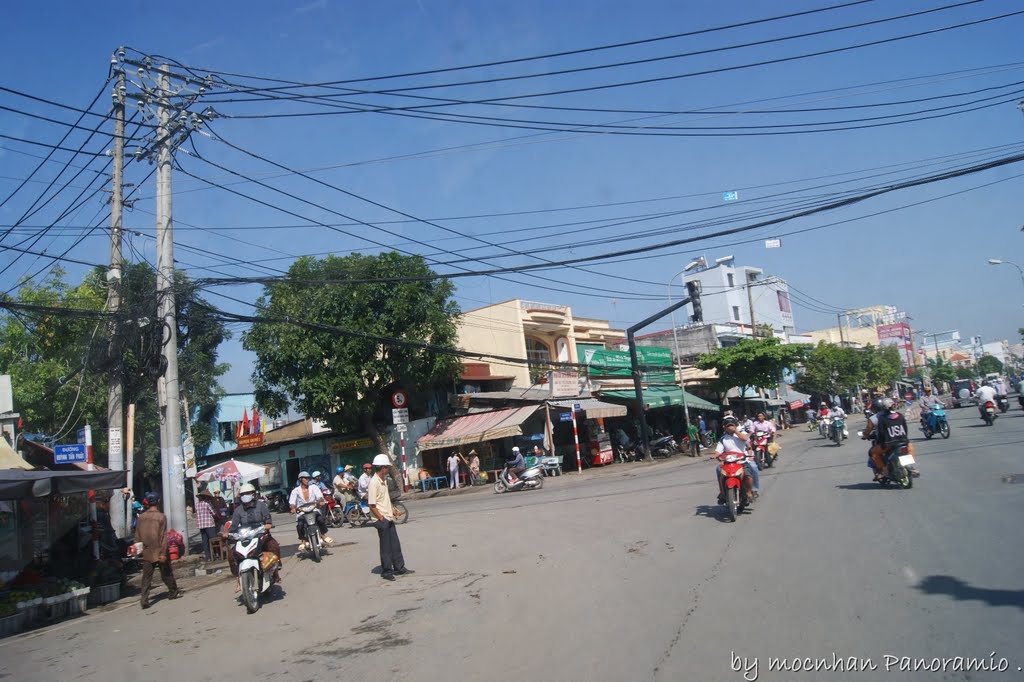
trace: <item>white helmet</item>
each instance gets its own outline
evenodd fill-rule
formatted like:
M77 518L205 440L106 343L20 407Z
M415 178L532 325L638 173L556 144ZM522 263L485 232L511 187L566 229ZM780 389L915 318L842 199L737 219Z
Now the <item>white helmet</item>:
M520 449L517 445L512 448L512 452L515 453L520 453Z
M252 493L256 492L254 485L250 483L246 483L239 488L239 494Z
M390 466L391 462L389 456L385 454L379 454L374 457L372 464L374 466Z
M316 479L322 477L322 473L319 471L314 471L312 475L312 478Z

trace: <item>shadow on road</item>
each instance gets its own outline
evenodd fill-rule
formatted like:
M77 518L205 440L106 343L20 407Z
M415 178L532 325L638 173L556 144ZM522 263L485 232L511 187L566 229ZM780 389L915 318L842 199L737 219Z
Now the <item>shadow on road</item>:
M923 581L915 588L927 594L940 595L947 595L958 600L970 601L974 600L981 601L993 606L1012 606L1024 610L1024 590L993 589L974 587L955 577L943 575L933 575L921 580Z
M840 485L834 486L838 489L849 490L884 490L884 488L876 482L872 481L866 481L853 484Z
M723 523L732 523L728 515L728 511L724 506L715 504L716 505L698 505L695 509L694 516L702 516L714 519ZM748 507L739 515L745 515L751 513L753 507Z

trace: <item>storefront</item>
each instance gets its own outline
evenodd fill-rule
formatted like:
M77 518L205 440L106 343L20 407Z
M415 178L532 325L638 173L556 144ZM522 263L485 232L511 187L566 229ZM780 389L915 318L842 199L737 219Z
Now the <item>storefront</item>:
M563 469L572 470L577 469L576 456L576 447L572 426L572 410L577 406L576 418L581 460L585 458L587 466L599 466L614 463L614 456L608 420L627 417L627 406L603 402L591 397L581 397L555 400L549 401L555 446L554 455L563 457Z
M422 468L431 476L443 476L447 474L447 459L453 450L467 455L470 449L475 449L480 459L481 471L500 469L506 460L510 458L512 446L519 445L525 457L528 453L524 445L532 446L535 440L543 447L544 424L543 413L538 411L538 404L517 407L482 411L472 414L439 421L423 436L416 441Z

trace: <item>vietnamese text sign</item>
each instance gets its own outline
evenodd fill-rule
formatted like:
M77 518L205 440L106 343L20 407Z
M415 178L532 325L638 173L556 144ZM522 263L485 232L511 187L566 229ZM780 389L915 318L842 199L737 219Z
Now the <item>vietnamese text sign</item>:
M108 452L110 457L121 457L123 453L122 450L122 429L118 427L112 427L108 429Z
M572 372L561 372L553 371L549 373L549 383L551 391L551 397L572 397L579 394L579 382L576 373Z
M84 444L70 444L68 445L55 445L53 450L54 454L54 464L83 463L87 461L87 446Z
M237 437L236 441L237 449L241 449L257 447L263 445L264 439L264 433L260 432L255 434L247 434Z
M729 202L738 200L738 191L724 191L722 197L724 201Z
M403 408L399 409L392 409L393 421L394 424L407 424L409 421L409 413L408 408Z
M672 370L673 360L670 349L663 347L637 347L638 363L641 367L643 381L647 383L662 383L671 384L675 382ZM593 376L632 377L630 356L628 351L603 350L596 350L589 363L590 372ZM651 370L652 367L656 368L665 367L666 371Z
M559 420L562 422L572 422L572 412L559 412Z

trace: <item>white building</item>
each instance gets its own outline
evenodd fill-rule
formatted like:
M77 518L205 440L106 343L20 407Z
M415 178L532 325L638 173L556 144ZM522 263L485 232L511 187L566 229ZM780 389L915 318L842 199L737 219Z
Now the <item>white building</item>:
M787 283L781 278L764 275L762 268L747 266L734 266L732 255L718 260L709 268L702 258L690 264L693 268L683 274L683 282L698 281L701 286L701 300L704 322L710 324L734 324L749 331L751 323L751 302L753 306L753 325L770 325L776 335L787 335L795 331L794 321ZM688 315L693 316L692 306L687 306Z

